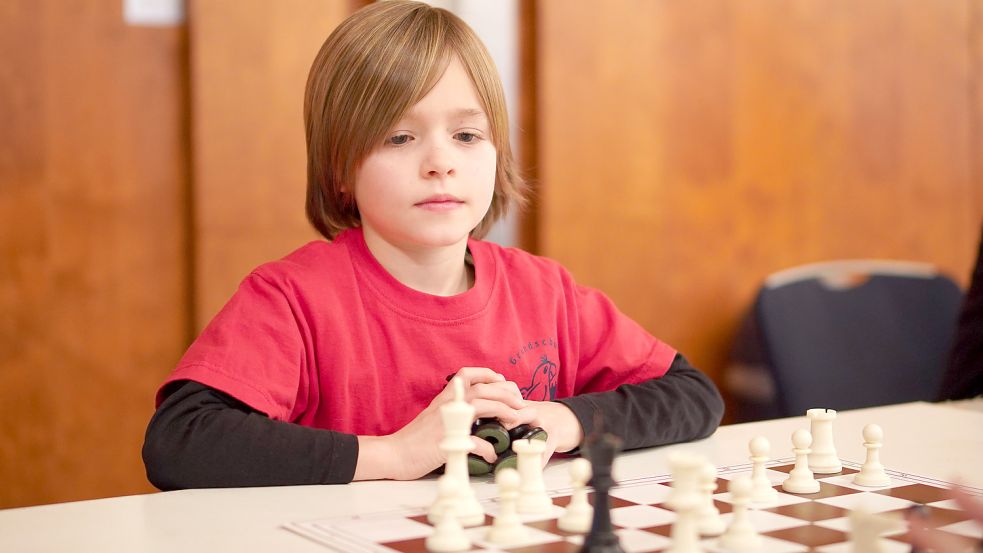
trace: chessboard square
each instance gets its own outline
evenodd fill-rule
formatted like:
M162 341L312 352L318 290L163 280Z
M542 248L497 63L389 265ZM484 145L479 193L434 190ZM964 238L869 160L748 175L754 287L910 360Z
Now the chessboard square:
M381 543L379 544L390 550L402 553L428 553L429 551L426 546L426 538L416 538L416 539L393 542ZM487 550L476 548L472 548L463 553L492 553Z
M610 509L612 524L619 527L637 529L646 527L650 527L673 522L676 518L675 513L664 509L647 505L632 505L634 506L616 508Z
M630 506L636 503L612 496L609 492L609 508ZM562 507L566 507L570 503L572 496L568 495L563 496L557 496L551 498L555 506ZM587 495L588 503L592 505L594 504L594 493L590 491Z
M671 545L671 541L668 537L647 532L635 529L626 528L615 530L615 534L619 537L619 542L622 549L627 553L644 553L658 551L666 549ZM584 536L573 536L568 538L569 542L581 547L584 542Z
M408 518L401 518L391 517L387 518L370 517L332 521L331 530L344 532L357 536L362 536L377 542L391 542L409 540L429 536L433 531L433 526Z
M513 548L507 549L508 553L579 553L582 546L566 541L554 542L529 547ZM481 553L498 553L503 550L497 549L489 551L486 550Z
M960 522L940 527L939 529L945 531L960 535L978 539L983 539L983 528L973 520L967 520Z
M775 499L766 503L749 503L748 507L752 510L772 509L781 506L807 502L809 499L786 493L779 491L776 495ZM727 503L732 503L730 492L712 495L714 499Z
M474 546L478 546L488 549L505 548L510 550L514 548L522 548L536 546L554 542L560 542L564 541L562 536L543 531L532 527L526 526L527 534L522 540L510 544L506 547L487 541L487 534L491 527L489 526L483 526L465 529L465 531Z
M805 545L768 536L761 535L761 547L754 552L757 553L805 553L809 551L809 547ZM705 539L701 541L705 551L713 553L730 553L730 550L725 549L720 546L718 538Z
M851 510L861 508L869 512L876 513L901 509L905 508L913 503L909 501L885 495L873 493L859 493L854 494L825 498L816 500L817 502L836 506Z
M882 486L862 486L854 483L855 474L841 474L833 477L820 477L816 475L818 480L845 487L862 491L882 491L891 488L910 485L912 482L889 476L889 484Z
M804 545L813 548L824 545L845 541L849 539L848 535L841 531L814 525L803 526L768 532L765 535Z
M952 496L950 491L944 488L926 485L926 484L917 483L904 486L880 490L874 492L879 494L888 495L920 504L925 504L948 499Z
M877 549L882 553L909 553L911 549L910 545L890 539L880 538L879 541L880 547ZM852 553L854 545L848 541L818 547L816 550L819 553Z
M946 533L949 543L953 545L952 553L978 553L977 546L980 542L978 539L974 539L970 537L959 535ZM912 542L910 533L907 533L887 538L892 541L897 541L910 546Z
M782 472L772 470L770 467L765 469L764 473L766 477L772 485L777 485L784 481L788 476L787 474ZM752 474L751 469L746 471L739 471L725 474L721 474L719 479L730 481L739 476L745 476L750 478ZM718 486L718 491L728 491L727 485Z
M935 528L963 521L971 518L965 511L941 508L930 506L923 506L924 516L918 518L924 526ZM905 508L897 511L892 511L885 513L900 518L905 518L908 514L909 509Z
M561 507L553 505L551 509L544 513L518 513L518 516L523 523L535 522L559 517L565 510ZM501 511L501 505L497 502L493 502L485 506L486 518L486 524L491 524L489 517L497 517Z
M842 517L847 514L847 510L843 508L812 501L801 503L783 506L767 510L775 513L807 521L813 522L835 518Z
M753 527L760 533L769 532L790 528L808 525L807 521L786 516L769 511L749 510L748 516ZM733 513L729 513L725 515L721 515L721 518L728 527L733 517Z
M795 463L788 463L786 464L765 467L769 470L776 471L788 474L795 468Z
M609 496L622 499L638 504L645 504L650 505L664 502L668 499L672 492L672 487L659 483L646 483L646 484L615 488L609 491Z
M815 525L847 533L851 531L851 522L848 516L820 521L816 521ZM895 524L879 534L884 537L895 536L906 532L907 528L905 524L901 519L897 519Z
M824 481L819 481L820 487L819 492L812 494L794 494L812 500L813 500L857 493L861 493L862 490L840 486Z

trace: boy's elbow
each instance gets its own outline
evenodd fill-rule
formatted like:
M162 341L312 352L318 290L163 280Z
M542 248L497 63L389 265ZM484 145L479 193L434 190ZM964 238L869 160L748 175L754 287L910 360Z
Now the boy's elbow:
M183 480L180 462L181 457L176 450L172 441L168 440L165 435L164 425L156 417L151 422L148 428L142 450L142 456L148 481L161 491L166 491L190 487Z
M725 405L722 397L718 389L711 380L707 376L708 393L704 403L704 409L707 414L704 427L701 431L697 439L702 439L708 437L714 433L721 423L725 409Z

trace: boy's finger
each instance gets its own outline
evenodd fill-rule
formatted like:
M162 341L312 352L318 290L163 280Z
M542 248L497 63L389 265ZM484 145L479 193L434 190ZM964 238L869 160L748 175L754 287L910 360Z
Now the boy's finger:
M923 550L930 550L940 553L946 553L960 551L962 548L958 540L953 536L945 535L916 522L910 523L910 537L913 543Z
M979 497L975 497L967 493L957 486L952 489L952 498L963 511L980 524L983 524L983 501Z
M500 382L505 380L504 376L488 368L480 367L463 367L453 375L461 379L466 389L474 384L483 383Z
M523 409L526 405L526 401L522 397L514 383L508 382L495 382L493 383L487 383L475 384L469 388L469 395L475 399L488 399L501 402L515 409Z
M489 442L476 436L471 436L472 441L475 445L475 448L470 452L479 456L489 463L494 463L497 458L493 445Z

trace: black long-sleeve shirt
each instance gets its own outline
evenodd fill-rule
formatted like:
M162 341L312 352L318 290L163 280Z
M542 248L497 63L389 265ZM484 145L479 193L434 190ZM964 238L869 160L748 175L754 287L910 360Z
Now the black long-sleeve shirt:
M173 385L148 426L142 455L150 482L162 490L194 488L348 483L353 479L358 453L358 442L355 435L273 420L222 392L193 381L184 381ZM606 430L623 437L625 450L701 439L715 431L723 414L723 401L712 381L677 354L669 370L661 377L633 385L623 385L612 391L591 393L558 400L573 411L587 435L593 428L595 412L601 414Z

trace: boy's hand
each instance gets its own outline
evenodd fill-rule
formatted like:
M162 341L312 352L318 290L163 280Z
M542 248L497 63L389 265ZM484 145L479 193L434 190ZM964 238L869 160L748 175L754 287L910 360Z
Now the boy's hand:
M526 401L537 411L537 417L532 424L543 428L547 434L547 446L542 459L544 467L555 452L567 452L579 446L583 440L583 430L579 421L571 409L561 403L549 401Z
M418 416L394 434L373 440L359 436L360 450L355 479L388 478L399 480L415 479L427 474L446 462L446 456L437 446L444 436L443 422L440 415L440 407L453 400L453 387L447 385ZM521 395L515 383L506 381L502 375L486 368L467 367L462 369L455 375L463 381L465 394L464 400L475 407L475 418L496 418L507 428L531 422L537 417L536 410ZM475 447L471 452L483 457L487 462L494 462L496 458L492 444L474 436L470 436ZM364 441L369 446L364 461L361 447Z

